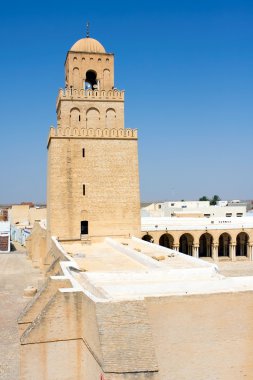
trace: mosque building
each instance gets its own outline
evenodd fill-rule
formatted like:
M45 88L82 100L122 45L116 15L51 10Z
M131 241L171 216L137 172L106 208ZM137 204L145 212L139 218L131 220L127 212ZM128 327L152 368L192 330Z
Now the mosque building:
M20 338L20 380L193 380L239 380L252 377L253 369L252 355L253 277L225 277L221 275L215 262L204 261L192 254L189 243L181 241L182 249L190 250L183 254L177 249L180 243L179 234L175 235L172 243L169 239L168 226L146 221L145 230L141 232L137 140L137 131L124 127L124 92L114 89L114 55L107 53L101 43L88 36L76 42L67 53L65 64L65 89L60 90L57 100L57 127L50 129L48 144L47 224L37 222L27 243L28 256L34 266L39 268L45 275L45 281L18 318ZM145 231L148 236L153 235L155 242L144 241ZM213 249L213 242L209 241L208 247ZM160 234L166 234L159 243Z

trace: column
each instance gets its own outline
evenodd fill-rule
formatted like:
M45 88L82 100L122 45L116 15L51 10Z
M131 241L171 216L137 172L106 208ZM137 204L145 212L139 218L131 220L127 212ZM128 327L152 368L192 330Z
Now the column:
M179 251L179 245L177 244L173 244L173 245L172 249L176 251Z
M196 258L199 258L199 246L197 245L193 245L192 247L193 249L192 256Z
M251 262L252 260L253 262L253 246L252 244L248 244L247 249L247 256Z
M212 244L212 257L214 261L218 261L218 244Z
M231 243L229 246L229 255L232 260L232 261L236 261L236 245L235 243Z

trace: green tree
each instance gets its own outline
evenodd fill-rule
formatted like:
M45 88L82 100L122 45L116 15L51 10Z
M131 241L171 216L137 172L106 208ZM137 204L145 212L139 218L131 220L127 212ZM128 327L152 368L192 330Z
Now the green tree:
M207 196L203 196L199 198L199 201L209 201L208 197Z
M222 200L221 199L218 195L214 195L210 201L210 205L216 205L218 201Z

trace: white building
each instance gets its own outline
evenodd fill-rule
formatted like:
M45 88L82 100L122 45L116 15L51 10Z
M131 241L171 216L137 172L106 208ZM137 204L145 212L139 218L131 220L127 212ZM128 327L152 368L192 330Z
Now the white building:
M170 202L153 203L147 206L142 208L141 213L142 217L174 217L209 218L242 217L246 216L246 205L238 204L234 204L232 205L226 201L218 205L210 205L210 201L168 201Z

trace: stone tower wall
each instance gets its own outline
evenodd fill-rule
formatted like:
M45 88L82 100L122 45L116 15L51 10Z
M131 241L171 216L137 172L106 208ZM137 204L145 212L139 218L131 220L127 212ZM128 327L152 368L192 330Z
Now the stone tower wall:
M48 162L48 229L51 236L57 236L61 239L80 239L80 222L86 219L89 223L89 236L93 238L107 236L128 236L132 234L138 235L140 230L139 199L138 159L137 150L137 139L132 137L128 138L84 137L59 136L50 138ZM128 130L121 130L122 134L127 134ZM83 192L83 184L85 188L85 196ZM83 148L86 152L83 158Z

